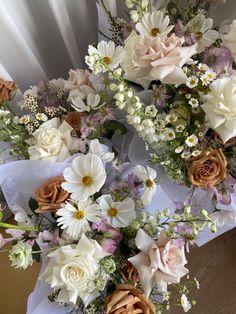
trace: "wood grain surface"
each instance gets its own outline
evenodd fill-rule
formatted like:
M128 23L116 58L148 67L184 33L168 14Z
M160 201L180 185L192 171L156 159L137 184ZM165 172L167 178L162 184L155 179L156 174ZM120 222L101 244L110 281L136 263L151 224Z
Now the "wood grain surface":
M192 314L236 314L236 228L213 240L200 248L193 248L191 252L188 256L189 261L188 266L190 270L191 277L197 277L201 285L200 290L194 290L193 297L197 303L189 313ZM40 265L36 263L25 271L14 270L10 265L7 252L0 253L0 272L1 276L0 293L0 314L25 314L27 298L34 286L40 269ZM168 312L174 314L179 314L184 312L180 308L175 308ZM5 250L6 246L0 250ZM49 313L41 313L44 314L51 314Z

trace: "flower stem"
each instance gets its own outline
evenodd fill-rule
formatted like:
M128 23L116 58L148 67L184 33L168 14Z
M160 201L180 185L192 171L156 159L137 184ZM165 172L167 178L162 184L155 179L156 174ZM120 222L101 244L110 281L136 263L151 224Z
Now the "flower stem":
M6 223L0 222L0 227L5 228L14 229L27 231L31 232L32 231L36 231L37 233L38 229L31 228L20 226L18 226Z

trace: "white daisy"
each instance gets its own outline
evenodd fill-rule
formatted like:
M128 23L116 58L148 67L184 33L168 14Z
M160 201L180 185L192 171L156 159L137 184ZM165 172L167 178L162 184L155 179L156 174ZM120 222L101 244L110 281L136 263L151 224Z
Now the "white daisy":
M193 98L191 98L188 103L189 103L189 105L193 108L197 108L199 105L199 103L197 99Z
M196 150L192 152L192 156L195 157L199 156L202 152L203 151L197 150Z
M165 134L165 136L166 140L170 141L174 140L176 136L174 130L170 128L168 129L166 129Z
M147 165L147 170L142 166L141 165L137 165L134 170L134 174L140 179L142 180L145 187L143 194L141 198L142 202L143 202L144 206L147 206L151 201L153 197L156 192L156 188L157 188L156 184L154 181L156 177L157 174L156 171L148 166Z
M181 154L181 157L184 159L189 159L191 155L189 152L185 151Z
M136 30L142 35L147 35L152 37L156 37L161 35L165 36L172 30L174 26L168 26L170 21L169 17L167 16L164 17L164 14L160 11L155 10L151 13L149 13L149 12L145 14L140 22L136 24Z
M206 86L210 84L211 80L207 74L205 74L207 73L203 74L200 78L201 81L203 86Z
M200 63L198 65L198 69L201 71L205 71L209 70L209 68L206 64Z
M177 125L175 129L176 131L176 132L180 133L184 131L185 127L183 124L178 124L180 125Z
M216 30L212 30L213 23L213 19L209 18L207 18L203 15L198 15L188 23L187 28L191 30L194 34L196 40L198 44L197 51L199 53L203 52L206 48L210 46L217 40L219 35L217 31Z
M198 84L199 79L195 76L192 76L187 79L186 84L189 88L193 88L197 86Z
M178 117L176 114L172 113L171 113L166 116L166 120L167 122L172 124L177 121Z
M108 223L109 224L116 228L129 226L128 225L136 218L135 207L135 203L133 199L129 198L129 197L124 200L121 202L115 202L113 201L111 196L109 195L103 195L97 200L99 204L99 206L102 211L102 213L106 219Z
M186 140L185 139L185 143L190 147L193 147L197 145L198 141L198 139L196 135L192 134L193 135L188 136Z
M57 220L59 226L61 226L61 229L65 229L68 234L74 239L79 239L81 233L85 233L91 230L89 222L99 222L101 219L101 215L98 204L93 204L91 198L86 199L88 200L76 202L72 201L61 205L61 208L57 211L57 215L60 216Z
M185 294L182 294L181 299L181 304L183 308L184 312L188 312L191 308L192 307L191 304Z
M48 116L47 118L46 114L42 113L37 113L35 117L36 117L37 120L44 121L44 122L48 120Z
M89 112L92 110L98 109L100 106L99 107L100 102L100 98L99 94L93 94L91 93L87 95L87 100L86 98L87 106L80 96L78 96L74 98L72 96L71 100L72 104L70 105L78 112Z
M63 189L71 193L71 198L75 200L84 200L95 193L99 191L104 184L106 179L106 175L105 168L101 159L96 155L90 153L86 155L81 155L75 158L72 162L71 166L64 170L63 175L66 181L62 183Z
M175 149L175 153L177 153L177 154L182 152L184 148L183 146L179 146Z
M104 162L111 162L114 158L114 153L109 152L106 146L100 144L98 140L96 139L91 141L90 140L89 147L89 152L95 154L101 158Z

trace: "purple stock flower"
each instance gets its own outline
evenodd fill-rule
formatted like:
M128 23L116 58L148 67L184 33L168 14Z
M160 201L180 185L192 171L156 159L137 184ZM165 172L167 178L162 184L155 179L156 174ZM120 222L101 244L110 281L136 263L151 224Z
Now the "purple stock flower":
M44 250L58 245L59 241L59 238L57 233L53 232L49 232L48 230L44 230L44 231L39 233L38 238L36 240L37 244L38 244L41 250Z

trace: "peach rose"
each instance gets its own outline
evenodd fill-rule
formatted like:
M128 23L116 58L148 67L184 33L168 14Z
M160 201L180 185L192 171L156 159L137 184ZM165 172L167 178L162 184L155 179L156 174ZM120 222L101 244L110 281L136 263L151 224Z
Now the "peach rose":
M5 81L1 79L0 80L0 104L4 103L11 99L13 91L16 89L16 85L15 82L11 81Z
M89 71L85 70L75 69L77 70L70 70L69 73L69 79L65 81L65 90L70 91L69 96L68 100L69 100L78 96L83 99L84 99L88 96L87 95L91 93L94 94L96 93L89 79Z
M221 182L226 179L227 170L226 165L227 167L227 162L225 157L221 149L218 150L209 148L202 152L199 156L192 158L187 162L188 178L191 184L195 186L202 187L213 187Z
M122 65L123 69L125 72L125 78L141 85L145 88L148 88L152 80L159 80L163 83L170 84L180 84L185 83L187 78L182 69L183 65L190 61L192 56L196 53L196 44L188 47L182 47L185 38L180 38L173 34L169 37L153 37L142 35L138 35L134 32L126 39L124 48L125 56Z
M35 191L34 196L38 203L39 207L36 211L37 213L50 212L56 212L60 207L60 205L68 199L70 194L64 190L61 186L61 184L66 181L65 180L63 176L58 176L51 178L43 182L39 188Z
M116 291L111 295L107 297L106 304L106 314L128 314L126 313L135 314L156 314L156 308L152 302L144 296L141 290L128 284L124 284L122 285L116 285Z
M73 111L74 112L69 112L65 118L66 122L73 128L74 132L76 132L80 131L81 125L81 116L79 112Z
M184 267L187 262L185 257L184 246L180 247L168 238L165 232L161 232L159 239L156 241L141 229L139 229L135 239L136 246L141 252L135 256L128 259L138 270L140 281L145 294L148 297L155 286L159 289L158 290L163 292L167 291L167 285L173 283L179 283L182 276L186 275L188 273L188 269Z

